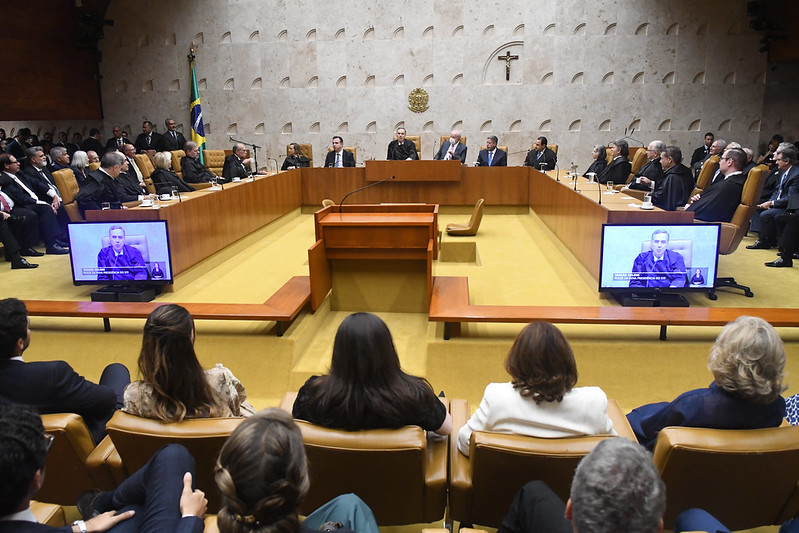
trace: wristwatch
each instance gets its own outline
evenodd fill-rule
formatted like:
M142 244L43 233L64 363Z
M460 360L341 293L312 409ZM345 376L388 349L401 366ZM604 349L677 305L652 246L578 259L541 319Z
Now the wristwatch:
M81 533L87 533L87 528L84 520L76 520L70 525L77 526L80 532Z

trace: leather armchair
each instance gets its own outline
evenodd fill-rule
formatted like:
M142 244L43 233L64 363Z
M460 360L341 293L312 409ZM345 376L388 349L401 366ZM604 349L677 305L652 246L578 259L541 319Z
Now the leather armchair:
M468 400L452 399L450 406L454 429L450 441L451 470L449 508L451 519L466 523L498 528L517 491L526 483L532 480L544 480L565 502L568 498L574 470L581 459L591 451L598 443L607 438L627 438L636 442L634 434L617 402L613 400L608 400L608 413L619 436L600 435L558 438L540 438L504 433L477 431L472 433L469 458L462 454L457 448L457 432L468 420L470 413Z
M184 150L176 150L172 151L171 150L172 171L176 174L182 179L182 174L181 159L186 155Z
M225 150L211 150L207 149L202 152L205 166L213 173L218 176L222 175L224 164L225 154Z
M704 162L698 175L695 188L691 194L692 198L695 194L700 194L710 184L711 180L719 166L720 159L719 156L711 156Z
M61 195L62 201L64 208L72 222L85 221L76 202L76 197L79 190L79 186L71 169L62 169L53 172L53 176L57 187Z

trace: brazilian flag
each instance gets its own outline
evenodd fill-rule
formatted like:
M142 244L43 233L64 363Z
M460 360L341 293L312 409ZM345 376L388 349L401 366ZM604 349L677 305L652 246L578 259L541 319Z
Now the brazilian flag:
M191 113L191 135L192 141L197 143L200 151L199 158L200 162L204 163L203 152L206 146L205 136L202 115L200 98L195 73L195 63L193 51L189 57L191 76L190 115Z

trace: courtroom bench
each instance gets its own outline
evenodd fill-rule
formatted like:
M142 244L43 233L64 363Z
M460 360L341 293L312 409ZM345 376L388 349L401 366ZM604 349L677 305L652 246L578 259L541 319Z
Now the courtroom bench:
M460 324L464 322L527 323L534 321L545 321L553 323L627 325L660 325L660 340L667 340L667 326L722 326L742 315L761 317L775 327L799 327L799 309L773 308L673 307L570 306L471 305L467 277L451 276L436 276L433 280L432 294L429 310L429 321L444 322L444 340L460 334Z
M262 304L232 303L180 303L187 309L194 319L223 320L276 321L276 333L279 338L300 312L310 301L310 281L308 276L294 276ZM25 300L29 316L72 317L95 317L103 319L105 331L110 331L110 318L139 318L146 319L154 309L169 302L96 302L53 300Z

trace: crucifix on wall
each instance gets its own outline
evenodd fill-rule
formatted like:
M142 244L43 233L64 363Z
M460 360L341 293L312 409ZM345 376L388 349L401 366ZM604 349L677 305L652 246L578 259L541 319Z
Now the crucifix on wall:
M505 67L506 81L510 81L510 75L511 61L514 60L519 59L519 55L511 55L511 51L507 51L505 56L500 55L496 59L505 61Z

